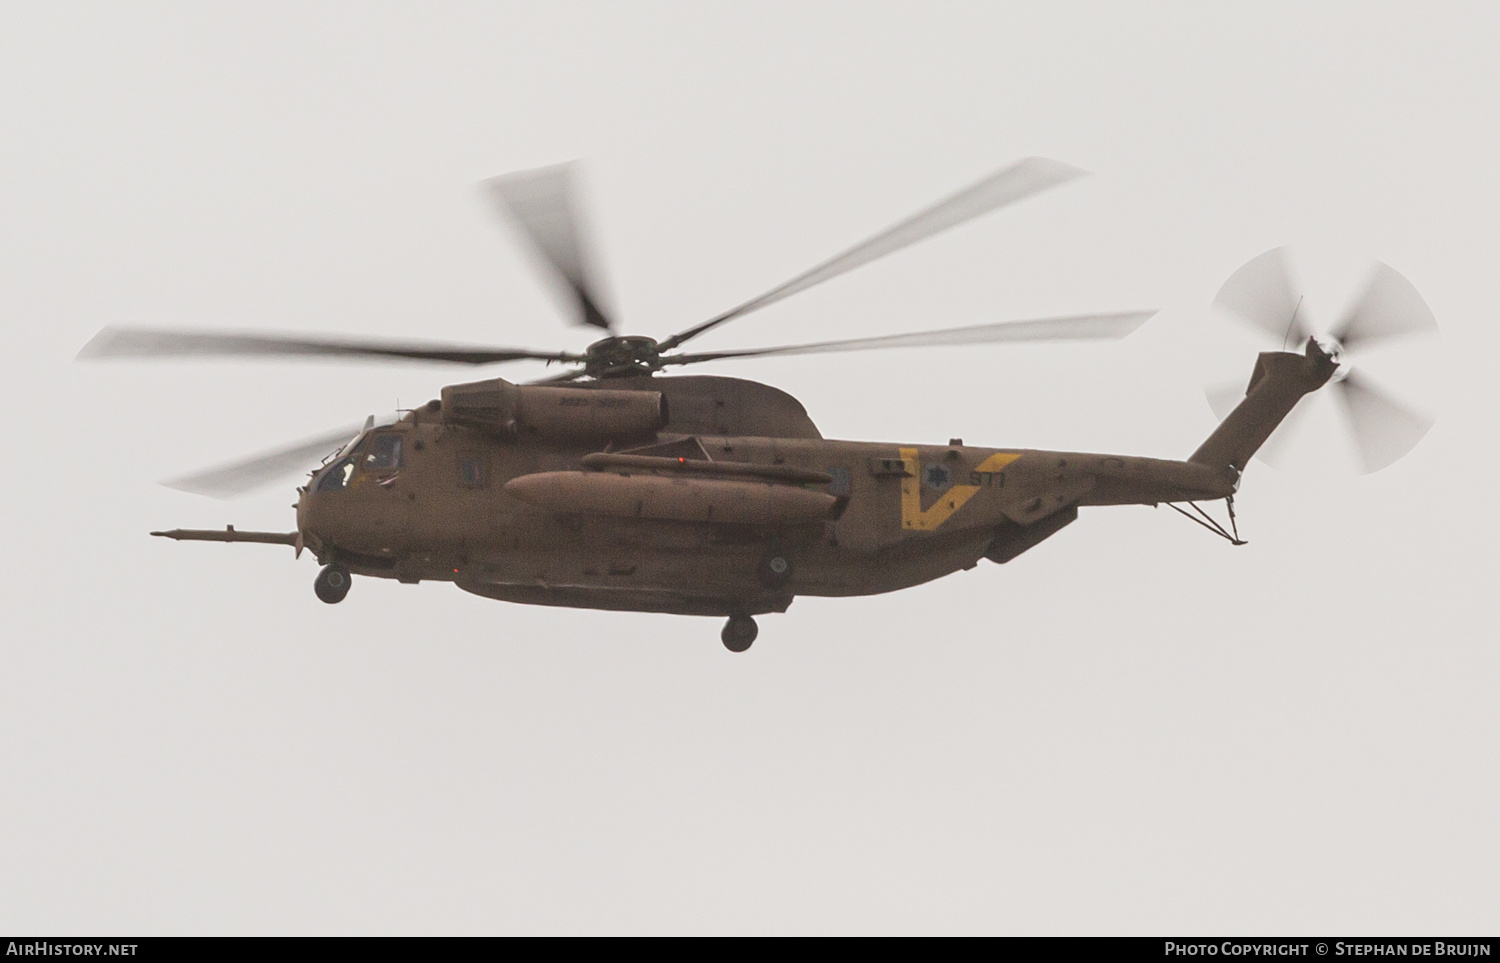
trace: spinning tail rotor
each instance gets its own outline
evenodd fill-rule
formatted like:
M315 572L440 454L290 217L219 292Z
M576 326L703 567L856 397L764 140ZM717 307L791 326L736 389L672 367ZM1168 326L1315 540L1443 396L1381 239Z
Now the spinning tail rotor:
M1413 449L1433 424L1433 418L1401 402L1356 365L1355 360L1374 347L1405 336L1438 334L1433 314L1412 284L1397 271L1377 261L1362 292L1337 322L1320 334L1310 319L1301 291L1288 267L1286 248L1276 248L1251 260L1232 275L1221 288L1214 303L1285 351L1299 351L1311 341L1340 366L1328 385L1340 408L1365 474L1388 467ZM1207 388L1208 402L1221 421L1245 394L1239 383ZM1316 399L1303 402L1258 456L1270 463L1278 461L1279 449Z

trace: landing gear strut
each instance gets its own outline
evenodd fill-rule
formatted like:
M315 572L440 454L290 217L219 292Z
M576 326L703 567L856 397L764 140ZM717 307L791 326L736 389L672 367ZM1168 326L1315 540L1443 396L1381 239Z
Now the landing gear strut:
M744 652L751 646L758 634L758 627L754 619L748 616L733 616L726 623L721 633L721 639L725 647L732 652Z
M328 604L335 604L343 600L348 593L352 583L352 576L346 568L336 563L326 566L321 570L314 583L315 593L320 600Z

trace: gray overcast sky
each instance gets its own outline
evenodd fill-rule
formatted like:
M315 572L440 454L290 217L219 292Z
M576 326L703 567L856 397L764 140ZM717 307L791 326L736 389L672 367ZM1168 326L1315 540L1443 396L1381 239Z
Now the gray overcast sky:
M397 933L494 932L1485 933L1500 925L1500 659L1494 627L1497 185L1497 15L1492 4L343 4L46 4L0 6L0 313L7 339L0 393L9 417L0 690L0 929L15 932ZM580 348L515 240L486 215L476 183L504 171L584 157L600 259L628 329L661 336L711 316L997 167L1038 153L1096 173L725 327L700 341L705 350L1091 311L1162 307L1162 313L1120 345L944 349L719 363L714 371L765 380L798 395L828 437L1051 447L1185 457L1212 427L1204 381L1248 376L1256 346L1207 308L1220 282L1250 257L1282 243L1300 251L1313 315L1331 321L1370 256L1406 273L1435 310L1444 340L1387 358L1392 386L1441 415L1426 441L1394 468L1356 480L1337 470L1338 423L1311 424L1294 464L1249 469L1239 506L1249 547L1231 548L1162 509L1095 509L1031 554L887 597L798 601L740 658L720 647L716 620L510 607L442 586L361 581L337 608L314 600L315 563L278 547L175 544L145 536L161 526L290 529L291 483L230 505L160 489L154 481L425 399L472 373L418 365L72 364L73 354L104 323L294 330Z

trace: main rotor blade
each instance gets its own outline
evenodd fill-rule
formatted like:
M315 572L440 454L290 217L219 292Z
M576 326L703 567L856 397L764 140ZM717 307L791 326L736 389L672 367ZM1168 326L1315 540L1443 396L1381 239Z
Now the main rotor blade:
M661 350L670 350L716 326L785 298L1002 206L1013 203L1080 176L1085 172L1051 159L1032 156L986 178L771 290L705 322L677 334L661 343Z
M288 446L210 469L162 482L166 487L219 499L233 498L313 466L321 458L335 453L364 430L358 425L350 425Z
M761 348L683 354L661 358L662 365L689 364L715 360L773 355L794 355L927 346L1067 340L1091 340L1124 338L1157 312L1144 311L1005 322L932 331Z
M1343 404L1365 472L1371 473L1387 467L1413 449L1435 422L1431 417L1408 409L1374 387L1368 378L1353 372L1333 386L1336 395Z
M561 384L578 380L587 376L587 369L581 368L526 382L524 384L533 385Z
M518 360L574 361L578 357L561 352L544 352L525 349L475 347L423 341L387 342L372 340L148 329L106 326L79 351L78 359L197 357L331 357L349 359L378 358L477 365Z
M1280 247L1263 253L1240 267L1222 286L1215 298L1215 304L1235 315L1239 319L1268 333L1285 346L1297 346L1312 334L1303 316L1301 296L1297 292L1286 262L1286 247Z
M1314 393L1300 399L1267 438L1254 456L1264 463L1278 469L1284 468L1290 460L1288 456L1296 450L1295 440L1304 429L1310 417L1310 412L1321 403L1319 393Z
M1414 286L1402 275L1383 263L1376 262L1375 268L1363 293L1331 333L1348 350L1367 346L1379 340L1408 334L1438 331L1438 326L1432 312Z
M519 172L490 179L485 182L492 199L500 211L514 220L542 258L568 290L577 312L573 323L597 327L611 332L614 328L613 321L604 311L593 283L573 197L572 178L573 164L562 165Z

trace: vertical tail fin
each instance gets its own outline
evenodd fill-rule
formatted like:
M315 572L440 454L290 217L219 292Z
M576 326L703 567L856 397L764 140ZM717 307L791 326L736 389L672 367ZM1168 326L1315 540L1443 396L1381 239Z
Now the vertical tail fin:
M1338 361L1313 339L1309 339L1304 354L1285 352L1267 352L1259 355L1245 397L1187 461L1217 467L1228 466L1240 471L1302 397L1326 384L1338 368Z

